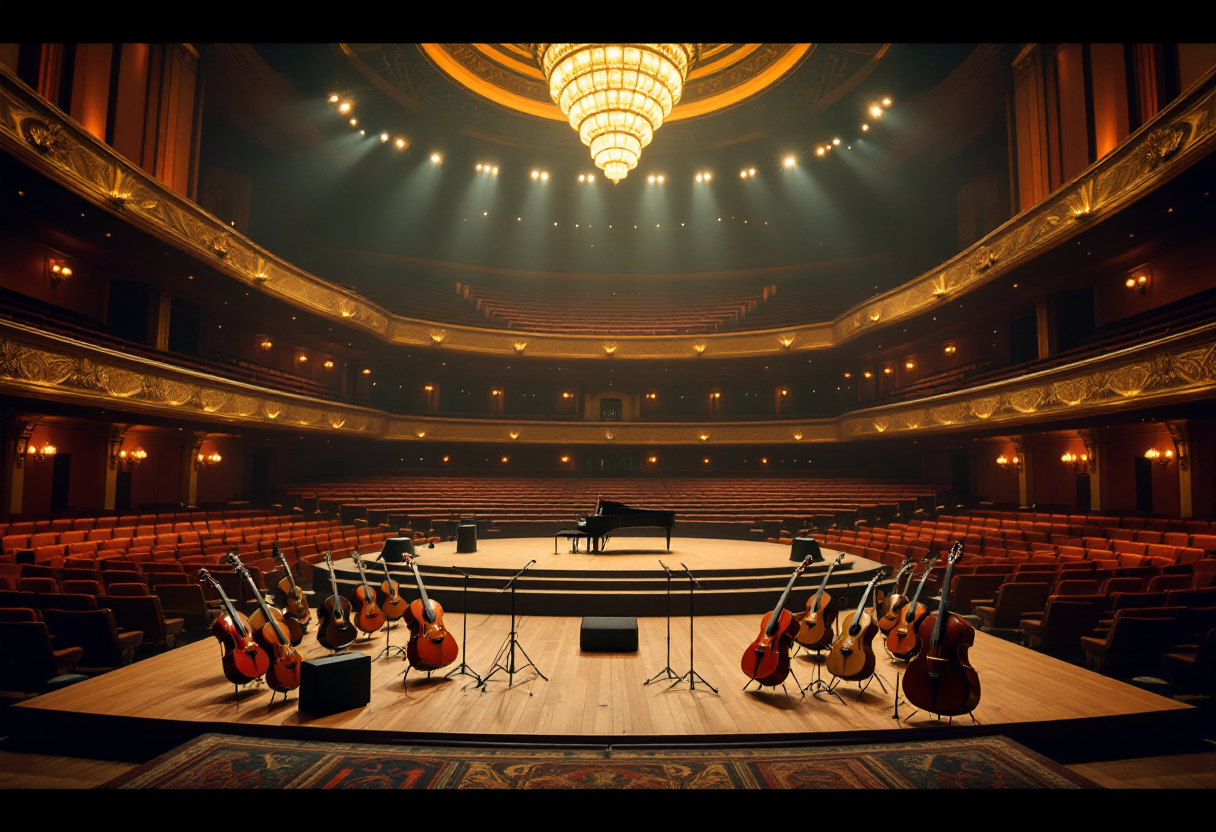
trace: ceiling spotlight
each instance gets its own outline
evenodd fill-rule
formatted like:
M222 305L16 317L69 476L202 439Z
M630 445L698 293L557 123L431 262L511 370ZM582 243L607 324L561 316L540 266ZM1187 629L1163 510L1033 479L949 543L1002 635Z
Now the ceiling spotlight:
M440 164L442 161L442 156L438 153L432 153L430 156L430 161L435 164Z
M357 126L358 122L357 118L353 117L349 119L349 123L352 127Z
M704 181L708 182L712 180L712 174L708 172L707 171L704 175Z
M479 163L478 163L475 168L478 171L482 171L483 167L483 165Z
M740 173L740 177L746 179L748 174L746 170L741 170Z
M494 166L491 170L492 175L497 175L499 171L497 166Z
M882 108L878 105L872 105L869 110L870 115L875 118L881 118L883 113Z
M390 137L387 133L382 132L379 136L381 143L388 142Z
M703 174L699 173L695 175L695 181L698 182L703 182L704 180Z
M867 132L870 128L868 123L864 123L861 125L861 129L863 132Z
M578 180L580 183L585 182L586 178L584 174L580 174Z
M361 136L365 136L366 135L366 131L364 129L360 129L359 133L360 133Z
M796 158L792 156L788 156L784 158L783 163L784 167L787 168L793 167L796 163Z
M656 178L653 174L648 176L647 180L649 184L654 184L656 180Z
M816 154L821 157L825 156L826 151L824 147L822 145L816 149Z
M352 106L349 101L345 101L338 105L339 113L345 114L350 111Z
M395 142L398 149L404 149L407 147L407 143L405 139L401 138L397 138Z
M838 146L841 144L841 140L839 138L835 138L831 141L834 146Z
M658 184L663 184L665 180L665 179L664 175L658 175L657 180Z
M540 177L542 181L547 181L549 177L548 173L546 172L542 172Z
M330 95L328 99L330 103L337 103L339 99L339 95L335 93Z
M892 104L892 99L889 97L884 97L881 102L883 107L890 107Z

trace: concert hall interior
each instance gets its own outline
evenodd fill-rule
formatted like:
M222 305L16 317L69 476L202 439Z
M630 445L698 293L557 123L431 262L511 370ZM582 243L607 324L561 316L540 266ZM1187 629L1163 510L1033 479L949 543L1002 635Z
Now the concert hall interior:
M0 43L0 788L347 787L673 788L1216 787L1216 43L303 44L299 43Z

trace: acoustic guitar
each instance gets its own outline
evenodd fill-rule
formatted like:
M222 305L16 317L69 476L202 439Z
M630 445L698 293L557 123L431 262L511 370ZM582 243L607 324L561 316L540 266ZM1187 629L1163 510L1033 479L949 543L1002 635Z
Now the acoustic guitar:
M744 674L763 685L772 686L782 684L789 673L789 649L798 630L798 626L790 612L785 609L785 604L796 580L812 562L813 556L809 554L795 570L773 609L765 614L760 623L760 634L746 649L741 660L741 668Z
M975 632L973 627L959 615L949 611L948 606L953 565L961 556L963 547L961 542L954 544L949 556L938 611L926 616L919 626L920 649L904 673L904 697L916 708L942 716L953 716L969 713L979 704L981 692L979 676L968 661L968 650L974 643Z
M445 667L455 661L459 654L459 646L456 639L444 626L442 605L428 597L414 558L406 553L405 560L413 571L420 597L410 603L405 618L410 631L410 638L407 644L407 659L414 669L431 671Z
M831 575L836 566L843 562L845 556L843 552L829 566L815 595L809 600L805 611L795 616L799 623L799 629L794 641L811 650L821 650L830 645L834 637L834 627L838 611L834 599L825 589Z
M392 580L387 561L381 561L385 575L385 579L379 587L383 596L380 606L388 621L393 622L400 620L405 614L408 609L409 605L400 594L400 584Z
M286 576L278 584L280 590L284 593L286 614L299 622L305 628L311 621L311 612L306 595L294 580L294 576L286 558L279 549L276 542L272 546L273 556L282 564Z
M924 562L924 570L912 599L900 612L898 625L890 630L887 635L887 648L894 657L905 661L913 657L919 649L920 643L918 632L919 624L927 613L927 609L918 600L938 558L934 557Z
M907 590L915 570L916 561L909 555L893 578L897 590L885 598L881 604L877 605L877 611L876 615L880 632L885 636L898 624L901 610L908 602ZM907 575L903 588L898 588L899 580Z
M222 663L225 678L235 685L246 684L264 675L270 666L270 657L253 637L247 618L237 610L216 579L205 568L198 571L198 582L208 582L218 593L226 613L218 617L210 629L223 648Z
M324 559L329 569L332 593L322 604L318 611L318 627L317 640L325 648L335 652L346 648L357 638L358 632L351 620L353 611L350 602L339 594L337 580L330 554L327 550L324 554Z
M356 628L360 631L368 634L377 632L385 626L386 618L379 606L375 589L368 584L362 561L358 553L354 552L352 557L358 569L360 578L360 585L356 587L351 596L354 609L354 621Z
M866 586L856 610L846 616L840 624L840 631L833 643L825 663L828 670L833 675L845 681L860 681L869 677L875 671L876 659L873 649L873 640L878 631L874 618L865 607L867 600L876 583L887 575L889 570L885 568L879 570Z

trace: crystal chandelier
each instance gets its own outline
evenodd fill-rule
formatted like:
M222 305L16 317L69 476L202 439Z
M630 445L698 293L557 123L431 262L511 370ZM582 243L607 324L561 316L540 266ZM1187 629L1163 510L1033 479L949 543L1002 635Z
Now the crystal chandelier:
M536 57L549 84L551 97L589 148L594 162L615 184L637 165L641 153L680 98L690 69L697 56L696 44L618 44L536 43Z

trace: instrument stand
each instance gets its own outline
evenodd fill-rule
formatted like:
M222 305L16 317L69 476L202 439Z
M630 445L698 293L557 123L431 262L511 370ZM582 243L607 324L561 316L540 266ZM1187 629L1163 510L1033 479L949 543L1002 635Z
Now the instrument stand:
M459 675L470 675L480 684L482 679L466 662L468 644L467 637L467 593L469 574L454 566L452 568L463 575L462 602L462 636L461 640L462 650L462 659L461 664L445 675L445 679Z
M515 585L517 580L535 560L533 560L508 581L499 594L509 588L511 595L511 630L496 655L489 673L479 681L478 685L484 694L488 690L487 686L497 672L502 671L508 675L507 689L514 687L513 677L531 665L537 676L548 682L548 679L533 662L517 639L516 622ZM522 654L526 662L517 668L515 655L516 651ZM529 696L533 695L529 689Z
M690 667L687 673L675 680L667 689L670 690L687 679L689 683L689 690L695 690L697 680L701 681L704 687L709 688L715 695L719 695L719 691L711 685L694 669L693 650L695 640L693 627L695 616L694 600L695 588L699 583L685 565L681 564L689 578L690 604L689 616L690 620Z
M407 656L407 650L403 647L391 645L391 631L395 622L386 622L385 628L386 640L386 646L372 661L377 661L383 657L395 655L394 651L397 651L404 661Z
M841 696L834 690L832 685L823 681L822 676L822 669L825 661L822 654L822 650L815 650L816 676L803 690L804 696L806 691L813 689L812 696L817 696L821 693L826 693L837 698L842 704L846 704Z
M900 694L900 680L901 676L900 671L897 670L896 676L894 702L894 712L892 719L899 721L898 707L901 701ZM917 712L914 710L913 715Z
M670 665L671 633L670 635L672 602L671 589L671 581L674 574L663 563L659 561L666 573L667 585L667 606L666 625L667 629L666 646L666 664L664 668L645 681L644 686L658 680L677 679L679 678Z

